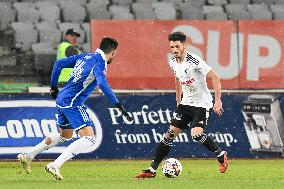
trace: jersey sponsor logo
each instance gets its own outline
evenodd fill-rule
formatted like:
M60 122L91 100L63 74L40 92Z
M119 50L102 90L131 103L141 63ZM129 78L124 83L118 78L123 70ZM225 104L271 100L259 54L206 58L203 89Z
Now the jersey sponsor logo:
M9 101L0 101L0 111L2 112L0 116L0 148L5 147L6 152L7 151L10 153L19 153L22 151L17 151L14 147L20 147L33 146L40 142L45 137L55 133L59 132L56 122L56 105L55 101L51 100L13 100ZM98 118L95 114L91 109L87 108L87 112L90 118L93 122L95 127L96 135L96 139L95 150L99 147L102 141L102 127L100 122ZM66 147L62 147L57 151L53 151L50 153L59 153L63 151ZM78 138L77 134L74 131L73 138ZM2 150L0 154L6 153ZM10 147L12 149L6 149Z
M185 81L181 81L180 84L183 85L183 86L192 84L195 80L194 78L190 78L189 80Z

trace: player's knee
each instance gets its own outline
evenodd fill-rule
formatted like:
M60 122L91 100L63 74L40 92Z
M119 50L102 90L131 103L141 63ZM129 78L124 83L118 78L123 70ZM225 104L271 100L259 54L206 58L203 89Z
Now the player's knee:
M203 133L203 128L201 127L195 127L191 129L191 135L193 140L197 142L202 143L206 140L207 136L207 135Z
M49 145L53 144L57 144L65 142L70 140L73 138L67 138L63 137L58 133L56 133L56 134L49 136L45 138L45 144Z
M53 142L52 141L50 137L46 137L45 140L45 144L49 145Z
M166 145L172 146L172 145L174 138L174 131L170 128L166 133L164 139L161 141Z
M83 153L81 152L85 153L89 153L95 150L96 148L96 144L95 146L96 142L96 137L90 136L84 136L83 135L82 140L84 140L90 144L88 149L86 149L83 151L80 152Z
M203 132L203 127L202 129L201 125L196 126L198 127L193 127L191 130L191 135L192 137L196 135L204 133Z

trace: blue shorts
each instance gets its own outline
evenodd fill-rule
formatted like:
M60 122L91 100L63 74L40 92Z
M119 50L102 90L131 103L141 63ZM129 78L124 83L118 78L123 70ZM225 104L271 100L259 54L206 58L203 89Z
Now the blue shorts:
M61 108L57 107L58 114L57 123L61 129L73 129L76 131L77 131L84 127L89 126L93 126L93 123L88 114L86 111L87 108L84 106L75 106L77 107L65 108Z

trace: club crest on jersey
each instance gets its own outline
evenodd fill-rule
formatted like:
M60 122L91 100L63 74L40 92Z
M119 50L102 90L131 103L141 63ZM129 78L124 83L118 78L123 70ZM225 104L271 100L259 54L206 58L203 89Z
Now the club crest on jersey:
M187 75L189 72L189 68L187 68L184 70Z
M87 54L84 58L88 60L89 59L93 57L89 55L88 55Z
M192 84L195 80L194 78L190 78L189 80L185 81L181 81L180 84L183 85L188 85Z

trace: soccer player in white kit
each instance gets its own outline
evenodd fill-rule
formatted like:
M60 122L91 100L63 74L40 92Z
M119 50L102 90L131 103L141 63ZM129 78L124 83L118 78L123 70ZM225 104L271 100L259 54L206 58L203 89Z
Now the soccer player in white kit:
M136 175L135 178L154 178L156 175L156 171L159 165L168 154L171 148L174 139L183 129L191 128L191 135L193 140L201 144L210 151L215 153L220 164L220 172L223 173L227 170L228 166L227 152L221 150L211 137L205 134L204 131L207 125L207 121L212 110L219 116L221 116L223 111L221 97L221 83L219 77L210 66L205 63L200 57L187 51L186 46L186 35L181 32L174 32L168 35L169 44L173 55L172 60L169 60L169 65L175 76L177 109L174 113L169 129L166 133L164 138L157 148L149 168ZM213 84L215 95L215 101L213 106L212 100L213 99L207 86L206 77L211 78Z

